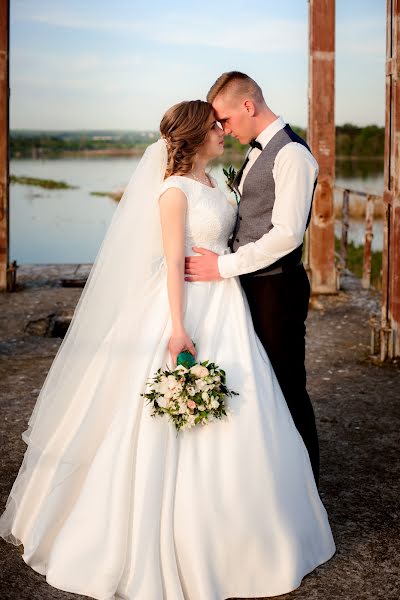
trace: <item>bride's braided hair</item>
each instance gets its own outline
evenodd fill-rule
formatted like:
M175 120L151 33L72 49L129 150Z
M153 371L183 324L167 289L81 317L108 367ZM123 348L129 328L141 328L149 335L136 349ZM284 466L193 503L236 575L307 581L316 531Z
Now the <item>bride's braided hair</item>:
M161 121L160 126L161 135L166 139L168 151L168 160L165 177L166 178L174 174L178 174L183 175L191 171L194 157L198 150L204 142L209 131L210 127L210 116L214 114L210 103L200 100L184 101L177 104L168 109Z

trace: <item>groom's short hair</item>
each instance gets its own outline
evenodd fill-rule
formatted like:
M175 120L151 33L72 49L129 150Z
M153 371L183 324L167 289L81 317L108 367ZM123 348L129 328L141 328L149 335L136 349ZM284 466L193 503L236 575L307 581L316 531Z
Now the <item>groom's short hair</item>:
M207 95L207 102L212 103L218 95L222 94L224 95L228 93L234 97L240 97L247 96L257 103L263 103L265 102L261 88L250 76L238 71L224 72L215 82L210 89Z

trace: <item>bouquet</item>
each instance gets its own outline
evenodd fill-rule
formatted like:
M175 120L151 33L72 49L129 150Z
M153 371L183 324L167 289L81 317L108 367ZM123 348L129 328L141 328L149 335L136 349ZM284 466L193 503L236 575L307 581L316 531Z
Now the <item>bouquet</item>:
M177 431L191 428L199 424L205 425L215 419L219 419L232 412L225 404L226 396L240 395L226 386L226 374L224 370L208 360L200 363L195 363L192 354L185 352L178 355L177 366L174 370L167 369L163 370L159 369L148 382L147 393L141 394L152 406L151 416L158 416L168 415L175 425Z

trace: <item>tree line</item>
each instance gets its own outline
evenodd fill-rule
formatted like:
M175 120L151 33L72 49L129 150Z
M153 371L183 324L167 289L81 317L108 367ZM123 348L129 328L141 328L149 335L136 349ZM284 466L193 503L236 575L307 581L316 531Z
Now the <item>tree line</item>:
M146 146L158 137L158 132L118 132L104 131L48 132L14 130L10 131L10 158L45 156L60 156L66 152L73 152L111 150L131 149L144 150ZM382 158L384 154L384 128L376 125L361 127L347 123L336 127L336 153L337 157L362 158ZM242 145L234 138L227 136L225 142L226 149L234 153L243 154L248 145ZM306 140L307 132L304 128L293 126L294 131Z
M383 158L384 154L384 128L374 125L361 127L351 124L345 124L340 126L336 126L336 154L338 157L357 158ZM234 151L243 151L244 147L237 140L229 136L226 139L225 147L230 148ZM293 125L292 129L299 135L306 140L307 138L307 130Z

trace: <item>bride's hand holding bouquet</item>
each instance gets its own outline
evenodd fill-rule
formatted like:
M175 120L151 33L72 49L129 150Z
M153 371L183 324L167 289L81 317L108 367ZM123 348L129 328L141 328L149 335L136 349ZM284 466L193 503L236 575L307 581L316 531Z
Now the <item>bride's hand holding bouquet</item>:
M182 352L187 351L195 357L196 353L195 347L191 339L188 335L184 329L177 329L173 330L172 334L168 343L168 350L170 354L172 362L172 365L174 368L177 364L177 359L178 355Z

